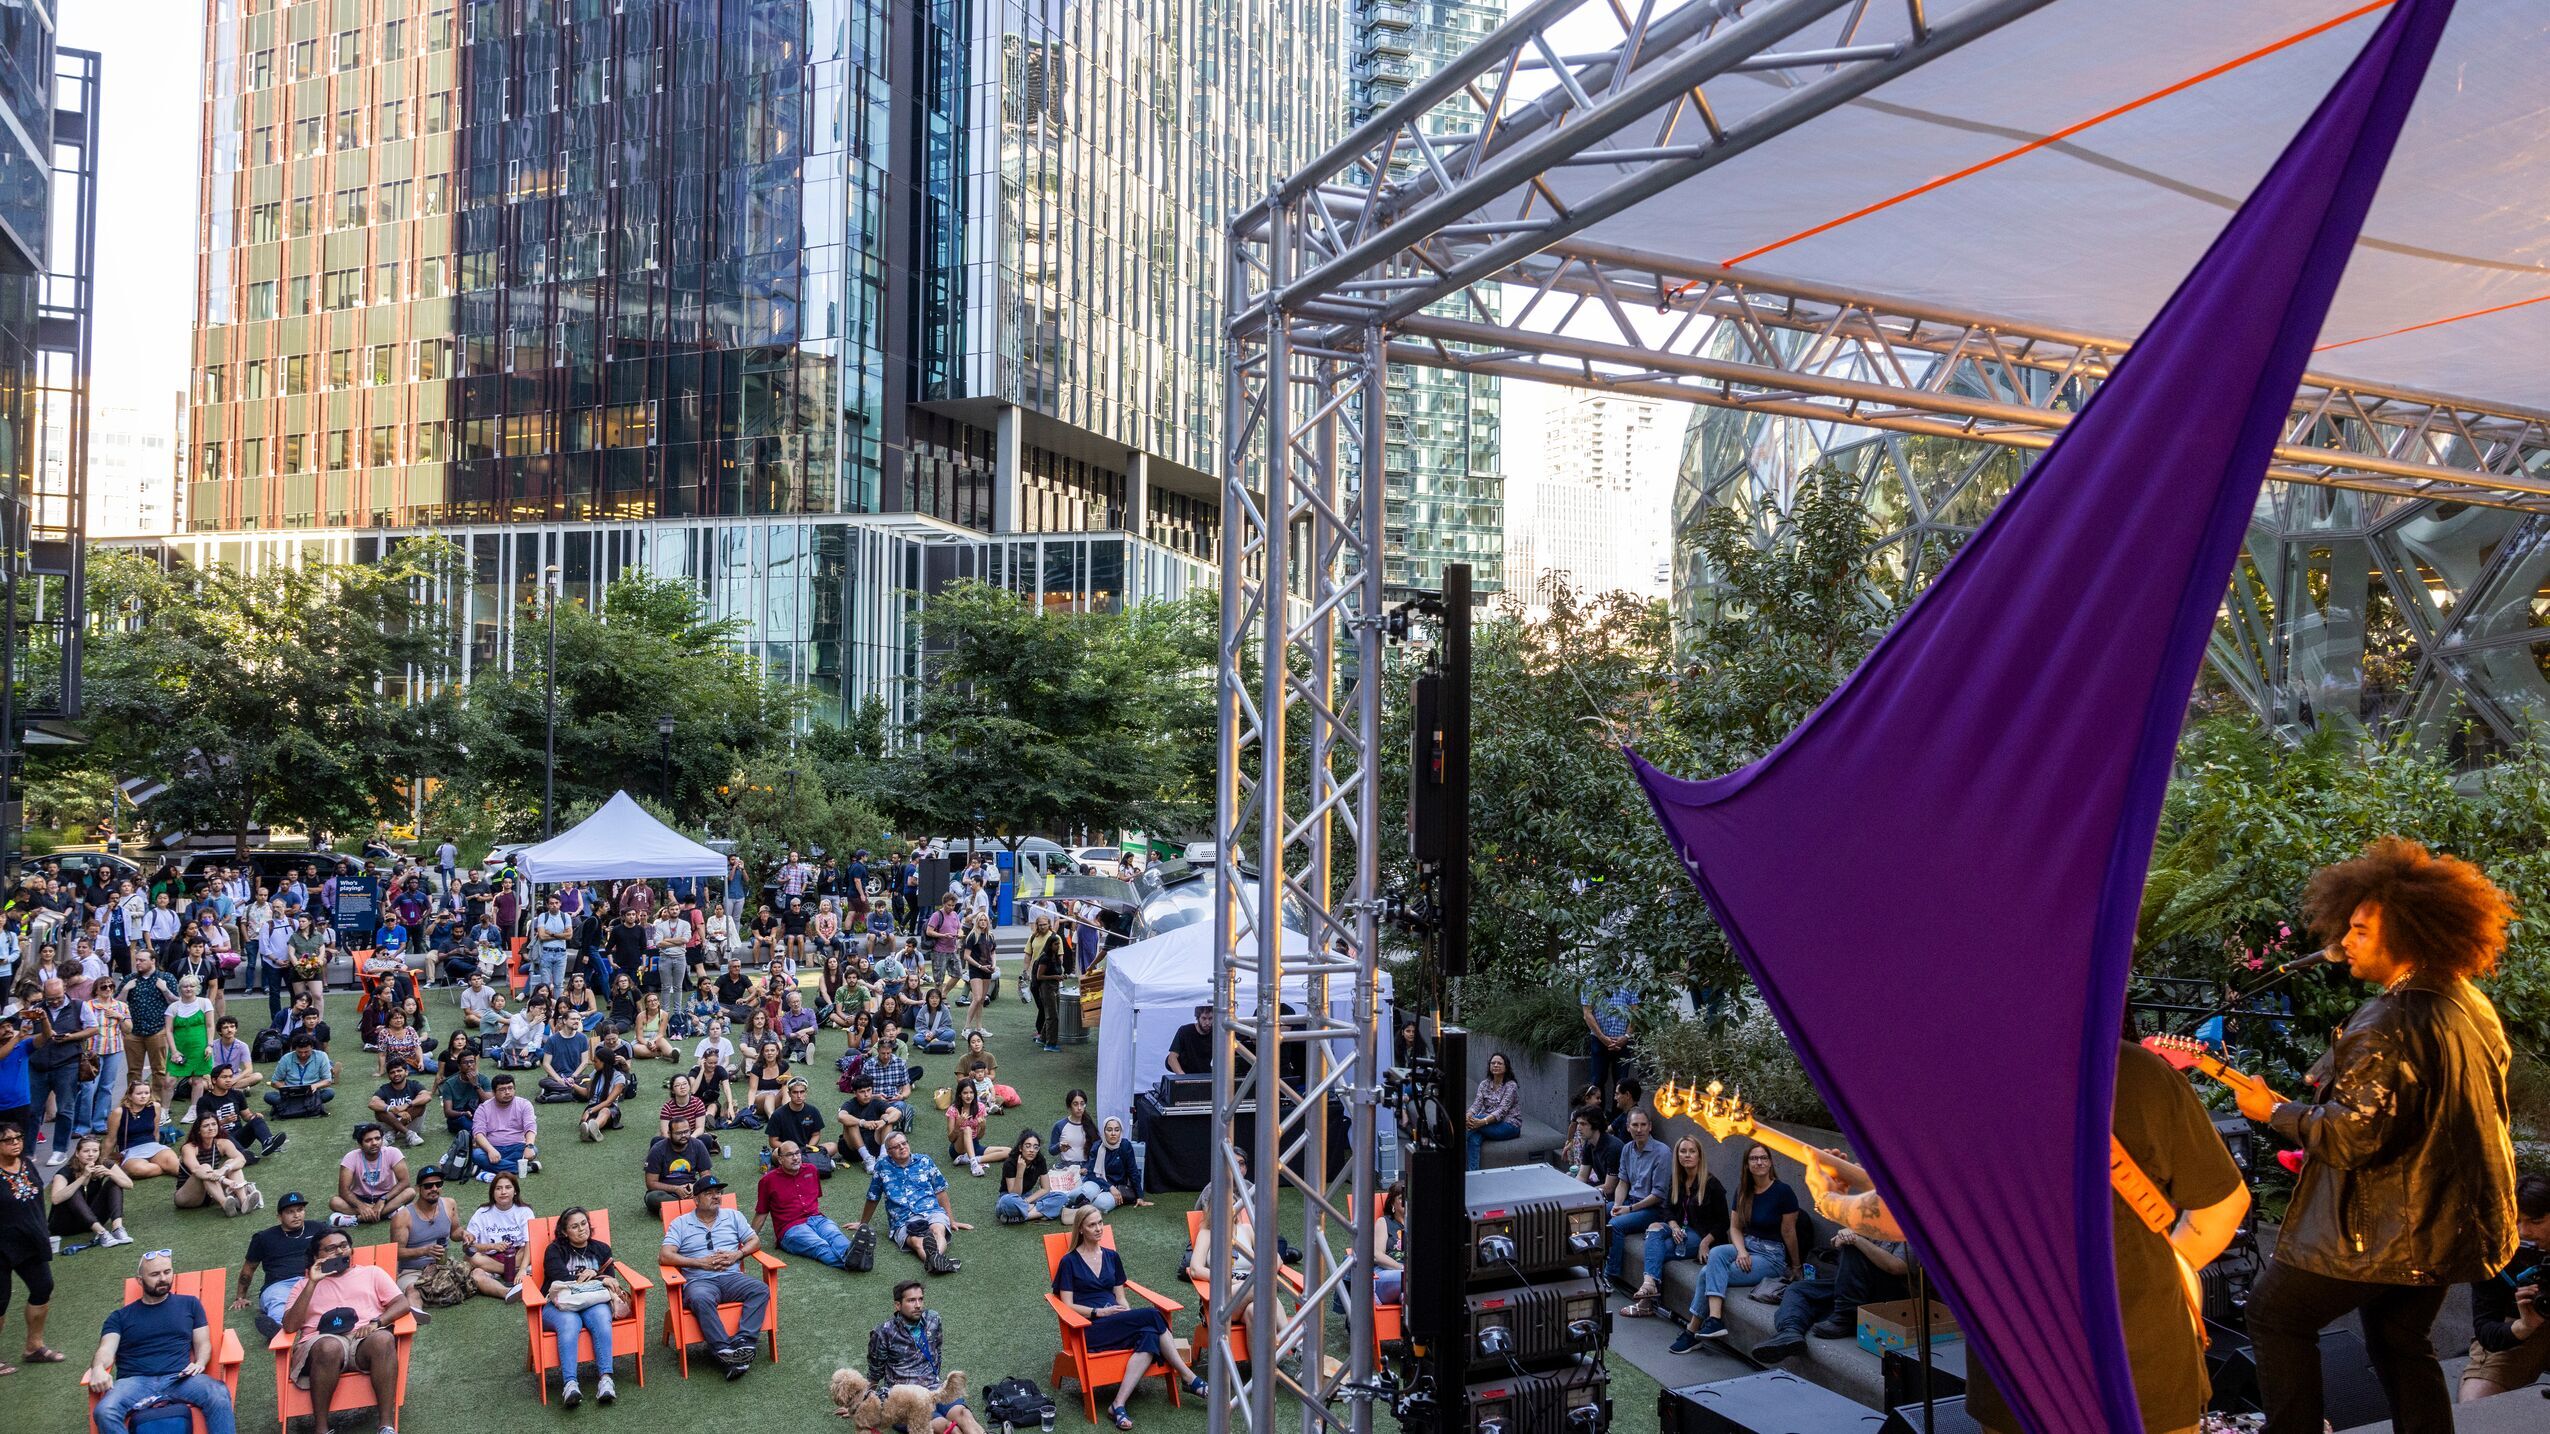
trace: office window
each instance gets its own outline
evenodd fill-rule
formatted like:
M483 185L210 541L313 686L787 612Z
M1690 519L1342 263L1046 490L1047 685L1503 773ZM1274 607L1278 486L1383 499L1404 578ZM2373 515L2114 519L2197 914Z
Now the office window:
M275 281L258 281L247 284L245 292L245 304L246 318L251 320L270 319L277 317L276 286Z
M265 441L261 438L243 439L240 472L245 476L262 476L265 472Z
M309 157L321 153L324 143L323 121L315 115L294 120L292 127L291 155L295 158Z
M226 389L227 365L209 364L203 369L200 376L200 403L218 403L226 401L227 395Z
M447 177L439 175L428 175L417 181L418 203L418 212L421 217L434 217L445 213L447 196Z
M354 381L354 360L353 351L350 347L331 350L328 354L328 386L332 389L343 389L351 386Z
M383 25L379 57L385 62L393 62L405 58L406 30L406 21L394 18Z
M327 466L330 471L342 471L352 467L353 446L351 429L334 429L329 431L327 438L328 450Z
M277 201L251 207L247 238L250 243L274 242L281 237L281 206Z
M289 203L286 234L293 237L305 236L313 232L315 220L315 197L304 196L293 199Z
M425 299L444 297L448 292L445 281L446 261L440 257L420 258L417 273L416 298Z
M324 307L333 310L359 306L362 302L361 270L353 268L328 271L324 277Z
M374 385L385 385L396 381L396 365L397 345L373 345L369 350L369 367L368 382Z
M370 431L370 467L386 467L397 463L396 442L396 429L391 426L375 426Z
M356 68L362 63L361 37L358 31L344 31L334 36L334 67L340 71Z
M209 442L202 445L198 476L204 479L218 479L224 476L223 459L225 446L219 442Z
M268 361L261 359L250 359L244 365L243 391L242 398L249 400L259 400L268 396Z
M452 47L455 35L452 6L444 5L431 11L426 22L425 38L427 47L433 52L441 52Z
M310 360L308 354L286 356L284 363L282 393L288 396L305 394L310 391L309 370Z
M413 186L413 182L408 180L387 181L380 185L376 213L377 221L384 223L395 223L408 218Z
M275 51L271 47L253 53L249 58L247 68L247 88L251 90L262 90L272 87L275 77Z
M292 75L295 80L311 78L318 72L318 42L313 39L296 43L292 48Z
M385 101L380 108L377 137L380 142L395 142L407 138L406 125L406 106L404 101Z
M346 109L338 112L336 118L334 146L337 150L342 151L358 148L362 145L361 109Z
M253 166L268 165L280 162L282 158L281 138L279 126L267 125L254 128L250 131L246 162Z
M445 453L444 426L438 422L418 424L411 430L414 448L413 461L420 463L434 463L442 461Z
M305 435L294 434L285 436L282 441L283 471L290 474L307 472L307 446Z
M400 264L392 260L375 266L375 279L373 295L375 302L394 302L401 297L399 289Z
M439 380L450 376L452 370L451 359L453 339L448 338L432 338L418 341L415 352L414 377L420 381Z
M291 278L288 294L288 313L294 315L305 315L312 312L313 289L310 277L305 275Z
M368 222L368 192L358 187L338 191L334 197L332 228L360 228Z
M437 93L424 98L422 114L422 133L430 135L446 132L451 126L451 96L447 93Z

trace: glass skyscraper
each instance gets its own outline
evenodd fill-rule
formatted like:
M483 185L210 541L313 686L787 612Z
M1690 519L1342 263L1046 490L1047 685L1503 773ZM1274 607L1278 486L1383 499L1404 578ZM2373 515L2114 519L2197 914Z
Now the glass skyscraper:
M1117 602L1182 591L1201 576L1218 535L1219 271L1226 218L1333 138L1345 91L1340 66L1300 60L1344 52L1341 17L1302 0L270 0L207 0L203 298L197 326L188 528L172 545L189 560L279 561L298 551L368 552L339 539L435 531L466 543L483 578L468 595L469 664L506 659L511 605L554 564L570 586L623 562L689 577L781 667L849 702L895 693L897 663L860 655L858 622L886 611L891 586L981 573L1058 602Z
M1396 363L1389 375L1384 467L1384 582L1392 590L1439 589L1444 562L1471 563L1474 592L1486 597L1504 590L1504 515L1499 382L1496 378ZM1411 85L1473 45L1506 19L1506 0L1355 0L1351 63L1352 119L1359 124L1401 97ZM1473 129L1481 119L1474 106L1447 104L1436 109L1437 122ZM1442 311L1466 310L1466 300L1447 300ZM1398 161L1404 171L1417 161Z

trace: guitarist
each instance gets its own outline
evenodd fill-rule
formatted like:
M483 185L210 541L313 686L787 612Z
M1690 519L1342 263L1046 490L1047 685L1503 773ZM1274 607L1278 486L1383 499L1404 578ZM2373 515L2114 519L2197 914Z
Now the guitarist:
M2404 839L2383 837L2358 856L2315 873L2304 894L2304 917L2320 940L2341 946L2352 975L2383 988L2353 1014L2309 1074L2312 1098L2278 1104L2255 1089L2241 1092L2240 1109L2301 1147L2306 1157L2275 1251L2246 1311L2270 1434L2319 1434L2324 1419L2318 1332L2350 1311L2360 1311L2367 1351L2401 1434L2442 1434L2454 1425L2445 1381L2429 1333L2451 1284L2487 1278L2515 1252L2515 1186L2507 1090L2509 1046L2492 1005L2469 981L2493 970L2503 950L2512 904L2476 867Z
M2237 1167L2189 1083L2159 1056L2129 1042L2119 1048L2112 1133L2146 1180L2180 1214L2166 1239L2147 1224L2119 1194L2111 1197L2120 1304L2144 1430L2174 1434L2196 1428L2210 1395L2197 1316L2190 1307L2179 1261L2199 1270L2222 1252L2237 1232L2250 1200ZM1874 1189L1848 1181L1831 1166L1818 1162L1806 1173L1819 1214L1872 1240L1905 1238ZM2002 1401L1980 1360L1968 1363L1967 1411L1993 1434L2017 1434L2022 1426Z

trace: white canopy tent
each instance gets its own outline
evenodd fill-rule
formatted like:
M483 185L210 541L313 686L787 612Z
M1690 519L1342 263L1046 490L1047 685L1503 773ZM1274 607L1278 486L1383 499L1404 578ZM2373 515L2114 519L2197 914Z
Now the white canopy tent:
M581 881L604 882L635 879L681 877L720 878L727 872L727 859L723 855L670 829L634 801L625 791L619 791L595 813L569 831L517 853L516 860L525 877L536 884Z
M1212 922L1195 922L1117 949L1108 956L1098 1035L1099 1048L1095 1114L1130 1117L1132 1096L1156 1083L1177 1030L1192 1022L1195 1007L1212 1002L1215 960ZM1350 1019L1357 995L1352 978L1334 977L1331 982L1332 1015ZM1308 957L1309 947L1301 932L1284 931L1284 953L1288 959ZM1284 998L1298 1005L1307 998L1305 982L1297 976L1284 983ZM1239 1008L1253 1010L1255 982L1244 973L1239 979ZM1380 974L1384 1018L1391 994L1388 973ZM1341 1041L1337 1059L1353 1054Z

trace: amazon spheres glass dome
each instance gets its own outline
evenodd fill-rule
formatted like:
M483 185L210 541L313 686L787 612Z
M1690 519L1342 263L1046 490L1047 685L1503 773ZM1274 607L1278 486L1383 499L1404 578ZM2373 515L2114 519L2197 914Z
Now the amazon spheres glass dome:
M2474 767L2550 728L2550 520L2510 510L2272 482L2261 495L2207 658L2206 686L2245 705L2271 728L2296 734L2316 724L2402 731ZM1934 575L2039 455L1983 441L1891 432L1850 425L1704 407L1695 409L1685 436L1675 495L1674 605L1686 622L1706 603L1711 573L1693 538L1709 509L1735 510L1759 544L1785 541L1798 490L1811 474L1828 467L1851 477L1880 537L1873 555L1890 579L1918 587ZM1950 375L1948 390L1980 397L2007 398L2005 369L1991 377ZM1864 348L1836 348L1825 372L1871 378ZM1934 355L1897 351L1916 380Z

